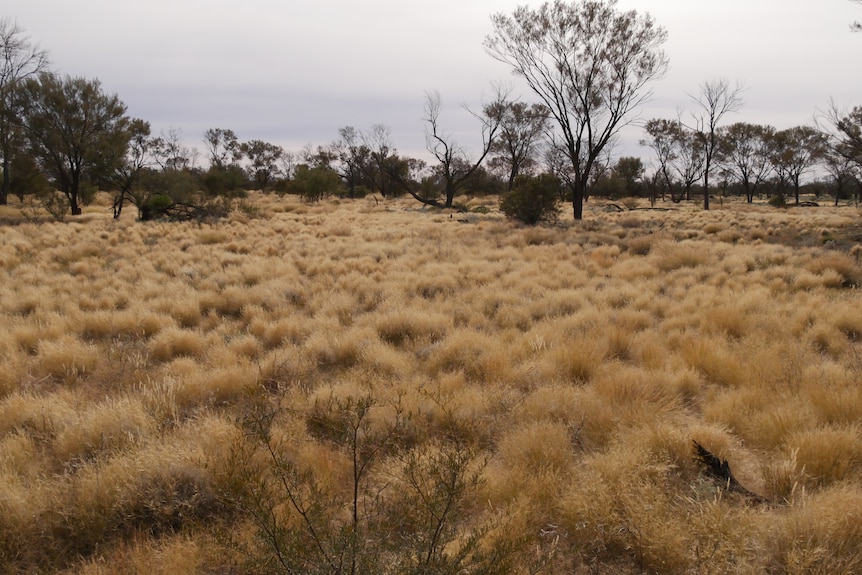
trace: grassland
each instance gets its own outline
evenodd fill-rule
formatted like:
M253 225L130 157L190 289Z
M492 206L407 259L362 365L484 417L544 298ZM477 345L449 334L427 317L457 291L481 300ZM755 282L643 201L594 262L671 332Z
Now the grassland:
M0 573L177 574L288 572L271 560L280 536L267 536L262 514L282 524L288 543L282 552L309 553L299 543L336 545L330 533L309 538L302 510L321 509L319 525L344 534L344 526L361 526L366 547L381 557L396 557L399 547L428 545L421 527L435 516L435 493L452 503L438 560L450 560L462 549L475 566L498 553L510 573L851 573L862 571L862 216L856 208L776 209L729 204L705 213L690 206L668 211L609 211L587 203L587 220L535 228L520 227L501 218L492 199L473 199L471 213L427 211L408 201L329 201L309 206L290 198L252 196L249 209L218 223L114 222L102 203L69 223L23 223L0 227ZM694 457L693 440L727 462L749 494L723 488ZM451 490L434 472L455 471ZM294 489L305 505L290 505L284 491ZM18 213L9 207L0 216L13 221Z

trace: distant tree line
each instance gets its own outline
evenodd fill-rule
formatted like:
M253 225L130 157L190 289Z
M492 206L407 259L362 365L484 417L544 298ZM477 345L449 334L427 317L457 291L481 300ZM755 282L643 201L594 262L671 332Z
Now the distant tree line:
M500 194L503 213L529 223L554 218L561 202L571 202L575 219L583 218L583 205L592 195L610 198L637 197L678 202L701 198L706 210L714 194L744 196L749 203L766 195L772 204L800 203L806 186L816 194L830 193L837 202L859 196L862 176L862 106L843 111L833 103L814 125L783 129L747 123L724 124L726 116L741 109L743 86L721 79L705 82L691 99L691 109L675 118L657 118L646 121L641 145L652 151L649 167L638 157L612 158L619 130L633 121L633 113L650 96L649 85L663 76L669 62L661 47L668 35L650 16L617 9L616 0L553 0L536 8L520 7L511 14L496 14L484 46L491 56L511 66L514 75L524 81L539 101L533 104L509 97L512 89L499 86L479 110L471 110L482 145L475 154L462 147L445 128L441 95L435 91L426 92L424 118L427 158L414 158L398 153L386 124L376 124L364 131L344 125L331 143L289 151L263 140L241 141L233 130L222 127L207 129L202 138L204 162L198 149L185 144L182 131L174 128L155 136L147 120L131 118L119 96L106 93L98 80L67 76L51 71L47 52L32 42L12 19L0 19L0 155L2 159L1 206L12 196L37 198L54 216L79 215L98 190L113 192L113 215L119 219L125 206L133 205L141 219L167 218L180 219L224 215L249 190L298 195L313 202L331 194L352 199L375 193L384 198L407 195L428 206L455 208L461 194Z

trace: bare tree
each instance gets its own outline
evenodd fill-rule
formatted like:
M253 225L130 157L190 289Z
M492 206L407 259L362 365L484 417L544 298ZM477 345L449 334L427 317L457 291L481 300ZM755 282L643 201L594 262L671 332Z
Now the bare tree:
M492 17L494 32L485 39L486 50L495 58L512 66L514 74L522 77L547 107L560 132L561 143L572 168L571 186L574 217L579 221L583 216L583 204L594 165L615 134L632 120L633 111L652 94L646 88L648 83L663 76L668 66L668 58L660 48L668 35L648 14L640 15L635 11L621 11L616 8L616 0L584 0L568 2L555 0L533 9L522 5L509 16L499 13Z
M743 104L741 93L745 88L743 84L739 83L732 87L726 79L722 78L702 83L699 95L689 95L696 107L691 113L693 124L692 128L703 141L704 163L703 179L704 183L704 209L709 210L709 178L714 158L718 147L717 128L720 121L726 114L739 111Z
M166 133L163 131L160 136L154 139L151 143L151 152L155 163L164 171L179 171L187 169L192 166L192 159L193 151L184 145L183 140L184 137L182 129L171 127Z
M22 148L20 123L21 119L15 109L14 96L22 81L48 69L49 63L47 52L31 42L24 34L24 30L13 20L0 17L0 155L2 155L2 183L0 183L0 205L7 205L12 173L11 167L16 150Z
M279 160L281 174L285 180L289 180L293 177L298 158L296 153L285 149Z
M506 100L506 94L498 90L493 101L483 106L484 115L472 113L481 123L482 149L477 159L473 160L451 135L442 131L439 122L442 101L439 92L428 92L426 96L424 120L426 123L426 148L438 161L437 171L442 181L445 198L444 208L451 208L456 194L468 178L476 172L490 151L502 121L502 114ZM439 205L438 200L412 192L413 197L428 205Z

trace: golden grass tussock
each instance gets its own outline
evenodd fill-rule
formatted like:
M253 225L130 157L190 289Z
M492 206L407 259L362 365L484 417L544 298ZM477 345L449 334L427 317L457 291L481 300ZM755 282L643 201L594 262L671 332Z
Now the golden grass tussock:
M815 494L801 494L794 501L789 511L780 517L769 533L765 555L768 559L764 569L789 573L853 573L862 568L862 502L858 489L848 485L841 485Z
M663 241L654 246L651 252L658 270L666 273L685 268L694 268L706 265L712 261L711 244L701 241L687 241L677 242Z
M149 436L155 429L154 423L146 410L142 401L137 398L124 398L116 400L110 400L100 404L89 406L86 412L80 413L77 421L72 422L59 432L53 444L53 451L56 458L63 462L71 462L87 460L96 456L101 452L116 452Z
M444 314L426 310L401 308L378 316L375 322L376 329L381 340L396 346L409 345L430 345L442 339L451 326L451 319Z
M504 549L511 572L702 573L855 572L861 569L862 474L862 315L858 209L778 210L726 201L710 213L683 204L666 211L610 212L591 200L585 220L538 227L515 226L500 215L493 198L465 199L473 211L458 217L420 207L407 199L322 201L316 204L254 192L232 217L213 223L113 222L105 204L70 222L24 222L0 230L0 573L245 573L271 559L274 544L261 517L284 519L291 553L310 552L301 512L284 496L293 485L320 518L325 549L352 549L336 535L350 532L353 493L363 548L390 558L393 517L419 522L422 506L455 497L443 533L463 533L444 548L449 554L476 534L483 550ZM729 489L694 458L694 441L728 463L739 483L755 495ZM423 541L415 526L400 541Z
M206 340L200 333L186 329L176 328L169 328L159 332L152 340L149 346L150 356L157 361L169 361L175 358L184 356L193 357L201 357L206 349Z

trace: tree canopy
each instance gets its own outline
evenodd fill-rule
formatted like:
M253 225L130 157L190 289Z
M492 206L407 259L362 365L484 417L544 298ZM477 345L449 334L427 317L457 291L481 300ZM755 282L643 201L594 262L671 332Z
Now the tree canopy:
M87 200L86 195L93 185L117 166L111 164L124 156L130 137L128 129L130 120L126 115L126 108L117 95L103 92L100 81L68 76L62 77L42 71L36 78L29 78L23 85L20 95L26 102L26 112L23 120L33 154L51 176L57 188L68 201L72 216L81 214L81 204Z
M514 74L523 78L548 109L560 134L560 145L572 168L571 185L574 219L582 219L588 181L597 160L621 127L633 119L633 111L651 95L646 85L664 75L669 61L661 47L668 35L650 16L617 9L616 0L584 0L568 2L557 0L533 8L521 6L510 15L499 13L492 17L494 31L485 40L486 49L495 58L511 66Z

